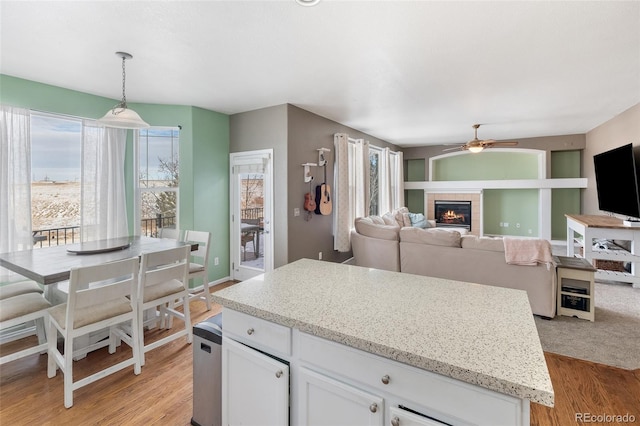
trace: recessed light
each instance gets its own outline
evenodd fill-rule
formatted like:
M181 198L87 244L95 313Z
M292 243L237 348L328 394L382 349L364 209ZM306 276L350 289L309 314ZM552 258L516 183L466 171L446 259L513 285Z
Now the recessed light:
M320 2L320 0L296 0L297 3L303 6L314 6Z

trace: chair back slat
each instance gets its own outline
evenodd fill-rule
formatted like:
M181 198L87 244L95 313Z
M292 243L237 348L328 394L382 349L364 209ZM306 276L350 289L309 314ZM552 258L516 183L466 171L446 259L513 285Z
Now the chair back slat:
M76 294L76 309L84 308L98 304L103 304L107 302L129 296L135 294L135 290L137 283L137 276L127 279L109 282L105 281L97 284L97 286L82 290L78 290Z
M139 264L139 259L135 257L129 259L103 264L75 269L70 271L69 292L67 303L67 328L72 326L76 310L100 305L127 296L131 298L132 307L137 303L137 291Z
M159 228L158 233L158 234L160 238L173 239L180 241L181 232L179 229L173 228Z
M185 271L188 265L184 262L161 266L156 269L146 271L144 275L144 286L151 286L174 279L184 282L186 286L187 281L185 277Z
M158 284L173 279L177 279L187 285L188 265L188 258L190 250L190 246L186 245L181 247L173 248L161 251L143 254L141 266L141 287L145 287Z
M211 234L205 231L201 231L187 230L185 232L184 241L189 242L193 242L198 243L198 249L191 252L191 257L197 257L203 260L206 259L208 260L208 255L210 243Z

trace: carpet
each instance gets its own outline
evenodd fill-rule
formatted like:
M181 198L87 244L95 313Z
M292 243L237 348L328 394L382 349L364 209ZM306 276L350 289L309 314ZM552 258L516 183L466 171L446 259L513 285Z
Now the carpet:
M640 289L633 289L630 284L595 282L595 323L573 317L557 316L549 321L535 316L535 321L543 350L562 355L630 370L640 369Z

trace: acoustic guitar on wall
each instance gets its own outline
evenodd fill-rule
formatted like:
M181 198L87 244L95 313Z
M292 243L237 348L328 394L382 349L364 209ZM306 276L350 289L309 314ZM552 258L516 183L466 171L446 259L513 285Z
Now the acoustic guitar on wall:
M309 192L305 194L304 208L306 212L305 220L310 220L312 216L312 212L314 212L317 207L314 196L312 192L312 188L311 179L309 184L310 188Z
M324 183L320 186L321 192L321 197L319 203L321 215L330 215L332 212L332 202L330 193L331 189L329 184Z
M316 187L316 201L317 206L315 210L316 214L326 215L330 215L332 211L332 201L330 191L331 193L330 185L326 183L326 161L324 161L324 182Z

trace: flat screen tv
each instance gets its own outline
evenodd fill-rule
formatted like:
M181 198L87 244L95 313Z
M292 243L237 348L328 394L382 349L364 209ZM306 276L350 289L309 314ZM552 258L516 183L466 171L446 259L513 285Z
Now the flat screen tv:
M640 203L638 173L635 162L632 144L628 144L599 154L594 156L595 173L599 206L600 210L636 218L640 218Z

